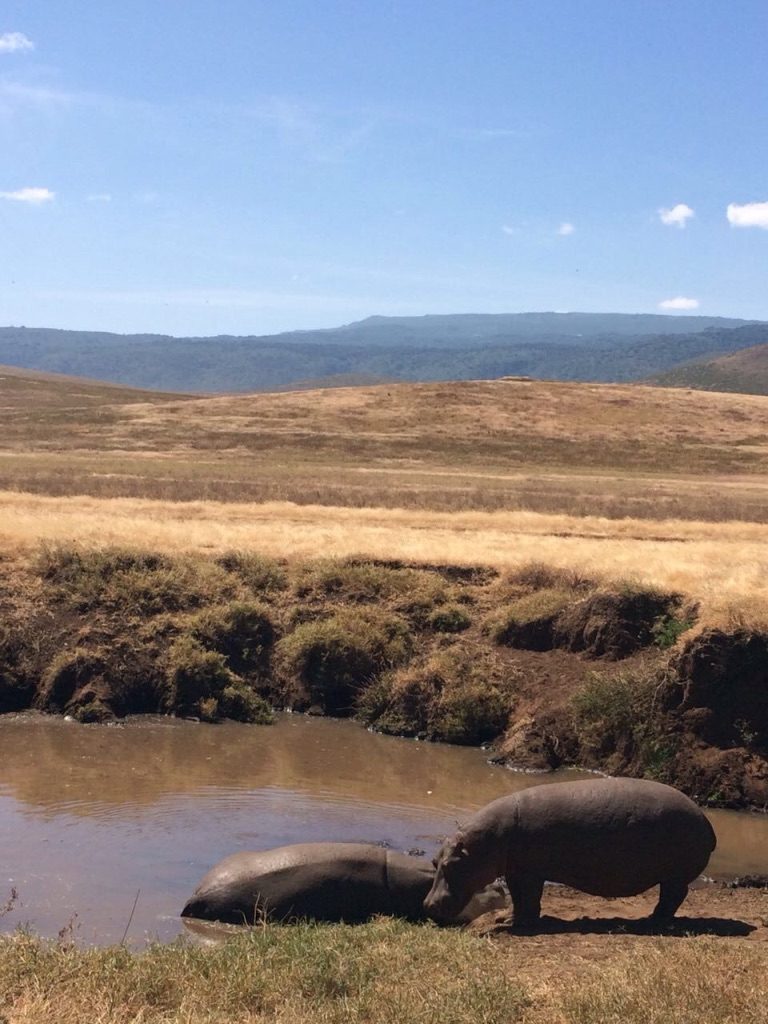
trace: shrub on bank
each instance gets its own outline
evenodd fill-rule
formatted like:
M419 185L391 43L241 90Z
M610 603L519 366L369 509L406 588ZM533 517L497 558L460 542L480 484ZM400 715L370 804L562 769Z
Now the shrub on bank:
M444 580L434 572L402 566L366 562L353 559L323 561L300 568L296 582L296 596L303 601L316 602L326 606L328 602L361 605L376 605L405 616L418 628L426 626L429 614L448 599L449 589Z
M224 656L227 666L241 677L268 673L270 656L275 637L275 631L269 609L261 603L237 601L224 605L206 609L195 616L189 624L189 632L203 647Z
M491 637L498 644L539 651L551 650L555 643L555 626L560 615L573 599L573 593L561 588L551 587L524 595L506 606L492 616L488 624Z
M66 710L75 698L79 691L103 685L107 672L107 663L103 653L79 646L61 652L51 661L43 675L37 703L42 709L59 712Z
M82 549L73 545L42 547L36 561L37 572L44 582L55 589L58 596L73 608L82 612L97 610L120 612L137 617L194 609L210 602L226 600L235 596L235 587L225 570L208 560L197 558L176 558L152 553L114 548L98 549Z
M406 622L398 616L373 609L341 610L330 618L302 623L276 645L276 661L287 701L300 708L315 706L328 714L351 715L357 693L384 670L407 659L411 650L411 638Z
M667 728L659 702L659 694L664 680L657 670L641 668L631 671L620 672L609 676L592 676L571 701L575 739L577 743L576 759L587 765L601 765L610 770L621 771L630 766L638 773L667 782L670 763L676 752L675 738Z
M357 706L358 715L364 722L383 732L469 745L480 744L494 739L504 731L514 706L517 674L513 668L503 662L491 652L480 650L474 645L458 643L429 657L424 661L389 672L359 694Z
M433 610L428 616L427 623L428 627L435 632L448 633L459 633L469 628L471 624L471 619L465 609L459 605L451 604Z
M183 715L200 715L202 702L214 698L226 687L234 683L236 677L227 666L225 657L218 652L207 650L191 636L181 636L170 646L165 658L165 673L168 687L167 694L167 708Z
M274 713L265 699L255 692L244 682L236 681L223 689L217 700L217 713L219 718L231 719L246 723L267 725L274 722Z
M198 717L205 721L217 721L222 718L232 718L243 721L265 724L274 719L268 704L228 667L226 657L219 652L207 650L190 635L182 635L170 647L165 658L166 694L166 707L177 714Z
M251 551L229 551L215 558L215 563L227 572L236 576L253 595L261 597L270 597L283 590L288 586L287 576L282 566L273 559Z

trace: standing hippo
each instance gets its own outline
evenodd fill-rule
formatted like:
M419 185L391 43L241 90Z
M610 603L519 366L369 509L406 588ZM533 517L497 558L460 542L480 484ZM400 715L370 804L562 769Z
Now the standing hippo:
M413 920L425 920L424 900L434 882L435 868L430 862L372 845L351 843L306 843L253 852L242 852L226 857L208 872L184 907L181 916L239 924L251 924L262 919L287 920L303 918L327 921L359 922L378 914L400 916ZM456 922L471 920L479 914L505 906L505 899L499 888L493 887L470 902L462 901L463 914L456 916Z
M596 779L538 786L496 800L477 812L455 837L444 844L435 862L437 871L434 883L425 901L426 914L438 921L452 920L475 892L497 877L505 877L512 897L515 924L530 927L538 921L544 881L561 883L589 894L608 897L633 896L659 884L661 893L652 920L669 921L686 896L689 884L702 873L716 844L715 832L701 810L679 791L656 782L627 779Z

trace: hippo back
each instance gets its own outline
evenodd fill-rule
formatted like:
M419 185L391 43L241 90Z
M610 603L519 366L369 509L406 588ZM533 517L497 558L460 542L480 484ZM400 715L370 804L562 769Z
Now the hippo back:
M276 920L303 918L333 921L359 921L378 913L388 913L389 901L386 885L386 850L372 845L347 843L307 843L261 851L237 853L223 859L202 880L182 912L182 916L236 923L252 923L266 917Z
M585 892L603 896L632 896L668 879L688 884L702 873L715 846L715 835L705 815L688 797L671 787L645 780L599 779L534 787L491 803L474 817L466 832L487 838L488 834L506 838L509 873L533 873L546 880L566 884Z

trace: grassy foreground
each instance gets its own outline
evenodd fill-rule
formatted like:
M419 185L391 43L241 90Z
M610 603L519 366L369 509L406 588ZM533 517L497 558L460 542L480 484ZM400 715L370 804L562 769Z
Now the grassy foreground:
M251 931L215 948L199 948L188 944L158 945L136 954L122 947L88 949L46 943L22 933L0 943L0 1016L10 1024L161 1024L240 1024L245 1021L388 1024L514 1024L702 1024L756 1024L768 1020L768 980L764 953L739 942L704 939L632 939L632 945L615 935L604 956L587 962L568 955L557 966L543 945L538 961L520 963L514 938L481 938L471 934L381 919L364 926L270 926Z

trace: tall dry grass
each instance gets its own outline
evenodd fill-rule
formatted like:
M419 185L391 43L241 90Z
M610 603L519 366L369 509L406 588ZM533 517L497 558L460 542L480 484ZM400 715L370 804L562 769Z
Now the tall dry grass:
M511 512L486 513L480 512L449 513L384 509L353 509L283 503L247 504L206 502L173 503L135 499L54 498L0 491L0 548L7 552L35 547L40 541L126 546L173 552L194 551L254 550L275 558L360 555L375 558L458 565L481 564L507 569L535 561L589 575L624 578L683 592L702 602L707 617L747 616L755 620L768 619L768 526L739 522L713 524L686 520L654 521Z

